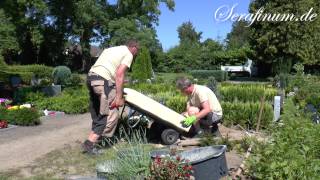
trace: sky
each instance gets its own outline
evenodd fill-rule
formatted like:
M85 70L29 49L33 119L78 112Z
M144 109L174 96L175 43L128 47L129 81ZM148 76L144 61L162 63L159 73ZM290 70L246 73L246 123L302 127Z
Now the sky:
M175 11L173 12L168 9L165 4L161 3L160 7L161 13L159 20L159 25L156 27L158 38L162 44L162 46L165 51L174 46L178 45L179 41L177 29L183 22L191 21L195 28L196 32L202 32L202 41L209 38L221 41L225 39L227 34L231 31L233 21L228 18L224 21L220 21L216 20L215 15L216 11L220 9L219 13L222 12L226 13L226 17L231 14L230 12L234 5L233 14L248 14L248 9L250 0L187 0L175 0ZM227 11L228 8L230 11Z

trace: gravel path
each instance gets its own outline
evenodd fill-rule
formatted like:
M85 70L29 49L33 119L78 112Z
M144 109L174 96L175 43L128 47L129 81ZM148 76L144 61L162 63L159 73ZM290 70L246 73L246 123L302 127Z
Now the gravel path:
M0 171L2 171L27 165L33 162L37 158L42 156L56 149L62 148L66 144L73 144L77 141L83 141L88 134L91 126L91 119L88 113L87 114L77 115L68 115L56 117L42 117L42 124L38 126L22 127L18 127L7 130L0 130Z

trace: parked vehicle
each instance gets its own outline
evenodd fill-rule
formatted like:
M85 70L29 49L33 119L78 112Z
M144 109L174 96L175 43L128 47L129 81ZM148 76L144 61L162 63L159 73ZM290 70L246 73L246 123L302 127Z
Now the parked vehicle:
M226 71L230 73L244 73L244 72L249 74L250 78L252 75L256 75L256 67L254 67L253 62L252 60L248 59L246 63L244 65L236 66L221 66L221 70Z

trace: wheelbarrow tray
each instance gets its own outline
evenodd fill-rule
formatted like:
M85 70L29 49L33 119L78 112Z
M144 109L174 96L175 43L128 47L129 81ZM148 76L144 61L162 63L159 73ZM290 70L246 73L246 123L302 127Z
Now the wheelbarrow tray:
M124 88L125 100L127 104L136 110L145 115L151 118L155 121L162 123L180 132L189 132L190 128L191 127L183 127L181 123L181 121L185 119L186 118L182 115L169 108L162 104L143 94L135 90L128 88Z

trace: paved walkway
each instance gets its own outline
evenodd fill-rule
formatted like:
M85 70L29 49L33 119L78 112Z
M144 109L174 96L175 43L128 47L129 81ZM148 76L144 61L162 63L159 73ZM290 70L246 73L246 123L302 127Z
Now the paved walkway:
M91 126L91 119L89 114L75 115L68 115L57 117L42 117L42 124L38 126L22 127L18 127L6 130L0 130L0 171L2 171L27 165L32 162L37 158L42 156L56 149L61 148L66 144L72 144L78 141L83 141L88 134Z

